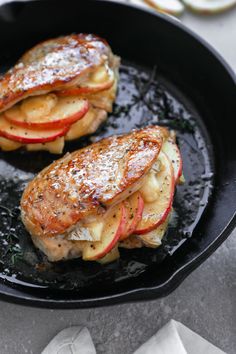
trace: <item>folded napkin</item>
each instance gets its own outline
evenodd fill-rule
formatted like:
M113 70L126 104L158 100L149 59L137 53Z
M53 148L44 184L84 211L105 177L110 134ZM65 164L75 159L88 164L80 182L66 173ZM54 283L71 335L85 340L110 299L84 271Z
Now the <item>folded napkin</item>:
M73 327L67 328L58 333L51 341L43 351L42 354L96 354L96 350L89 332L87 328L77 326Z
M172 320L161 329L135 352L134 354L226 354L179 322ZM41 354L96 354L96 350L93 343L89 332L87 328L77 327L73 327L62 330L56 337L55 336Z
M134 354L225 354L223 351L217 348L197 334L195 333L179 322L171 320L152 337L137 350L136 350Z

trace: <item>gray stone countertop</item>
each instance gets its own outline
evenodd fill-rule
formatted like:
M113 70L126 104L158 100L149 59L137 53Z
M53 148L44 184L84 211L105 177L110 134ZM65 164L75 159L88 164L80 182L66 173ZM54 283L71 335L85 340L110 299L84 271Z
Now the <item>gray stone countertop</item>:
M149 302L119 305L111 307L87 310L51 310L31 308L0 302L0 354L21 354L26 353L39 354L44 347L57 332L66 327L73 325L84 325L90 330L98 352L104 354L130 354L160 328L172 318L181 322L225 351L230 354L236 354L236 229L224 244L201 266L190 275L172 294L165 298ZM181 19L185 24L198 33L213 45L236 71L236 9L231 12L213 17L202 17L186 13Z

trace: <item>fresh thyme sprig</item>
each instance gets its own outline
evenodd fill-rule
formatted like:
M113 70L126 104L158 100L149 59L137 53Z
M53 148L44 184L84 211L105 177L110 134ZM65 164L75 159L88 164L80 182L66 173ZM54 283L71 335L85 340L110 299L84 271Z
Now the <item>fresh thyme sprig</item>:
M17 214L15 212L8 208L2 205L0 205L0 209L1 209L6 213L6 217L8 217L9 218L8 233L6 237L8 244L7 248L5 249L4 256L10 255L11 264L15 264L17 260L23 257L23 253L19 244L17 243L19 240L18 236L14 233L12 227L14 218L17 218Z
M184 132L193 133L195 125L191 119L184 118L182 112L174 112L171 101L168 97L163 88L159 85L152 88L152 86L155 82L157 70L155 65L149 77L135 76L133 77L135 86L137 90L137 94L132 96L132 100L130 103L120 106L115 104L113 114L114 116L118 117L122 114L127 114L125 115L130 116L130 112L132 108L142 102L148 109L152 114L156 116L158 124L167 126L172 129L178 130Z
M8 208L2 205L0 205L0 209L4 210L10 217L14 217L14 215L12 211L13 210L11 210Z
M139 77L136 77L135 84L137 89L139 93L138 95L134 95L132 96L133 102L130 103L122 106L114 105L113 114L114 116L118 116L123 113L128 115L131 109L131 108L138 104L142 100L145 104L145 97L149 90L151 85L153 82L155 78L156 74L156 67L155 65L147 82L148 83L143 83Z

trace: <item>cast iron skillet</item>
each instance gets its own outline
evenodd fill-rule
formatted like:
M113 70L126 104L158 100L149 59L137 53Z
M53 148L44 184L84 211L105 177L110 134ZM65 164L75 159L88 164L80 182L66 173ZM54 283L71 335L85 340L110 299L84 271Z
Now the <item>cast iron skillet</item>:
M174 19L113 2L86 0L82 1L62 0L23 2L16 2L0 7L0 69L3 73L25 50L43 39L74 32L92 32L106 38L115 52L122 57L122 64L118 98L114 108L114 112L94 136L82 139L78 142L67 145L65 151L79 148L99 138L150 124L163 124L176 129L179 143L184 161L185 185L178 188L175 199L175 217L161 247L157 250L144 249L133 251L121 251L121 260L104 267L93 262L86 263L79 260L52 265L45 261L43 255L34 248L27 233L20 222L18 205L22 191L27 181L42 168L51 162L56 157L42 152L28 154L23 151L12 153L0 153L0 200L1 210L0 241L1 245L0 260L0 293L2 299L25 304L46 307L81 308L156 298L166 295L175 289L189 273L204 261L229 235L235 224L236 176L236 143L234 125L236 113L236 85L235 76L219 55L203 41Z

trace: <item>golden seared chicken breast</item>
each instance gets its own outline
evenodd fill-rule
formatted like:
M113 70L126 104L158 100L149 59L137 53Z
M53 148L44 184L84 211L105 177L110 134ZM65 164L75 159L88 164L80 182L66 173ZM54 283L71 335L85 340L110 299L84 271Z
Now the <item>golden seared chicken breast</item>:
M89 34L74 34L68 36L47 40L37 45L24 54L15 65L0 80L0 148L8 151L17 149L23 146L28 150L47 150L53 153L61 153L63 149L65 140L72 140L94 132L112 110L112 105L115 99L118 79L119 58L113 54L107 42L99 37Z
M106 138L82 149L66 155L43 170L29 183L24 192L21 201L21 215L23 223L31 235L35 245L46 254L50 261L65 260L82 256L84 260L99 260L104 263L118 258L118 247L134 248L143 246L152 247L158 247L167 228L172 206L175 186L179 181L182 174L182 160L173 135L167 129L156 126L151 126L140 130L135 130L128 134Z

